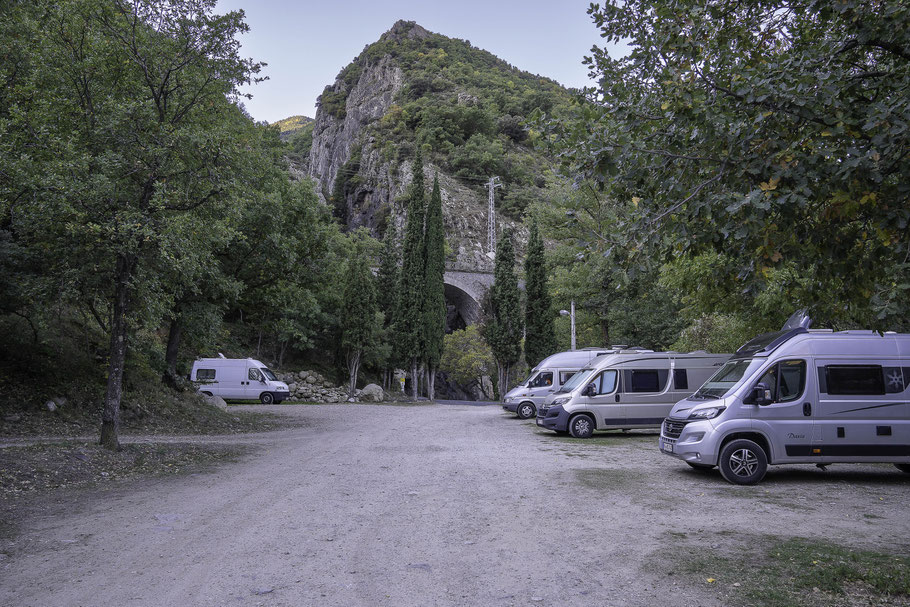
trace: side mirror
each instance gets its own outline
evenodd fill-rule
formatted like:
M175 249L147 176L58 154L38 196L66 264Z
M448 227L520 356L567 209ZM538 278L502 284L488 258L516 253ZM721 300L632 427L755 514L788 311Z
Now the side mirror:
M593 383L592 383L590 384L589 384L583 389L582 394L584 396L591 397L595 395L595 387Z
M765 406L771 404L773 401L771 391L764 383L759 383L753 387L750 396L750 402L759 406Z

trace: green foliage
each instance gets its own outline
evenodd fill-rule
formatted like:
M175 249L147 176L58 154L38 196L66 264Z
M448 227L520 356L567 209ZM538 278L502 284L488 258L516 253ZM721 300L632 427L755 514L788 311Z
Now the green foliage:
M350 380L350 396L356 387L357 379L361 361L366 351L374 347L382 325L382 318L377 307L375 287L368 257L364 248L364 244L358 240L354 242L348 262L343 292L343 305L341 317L341 347L345 352Z
M348 214L348 204L347 200L362 183L364 179L359 175L362 153L362 148L358 146L353 146L350 157L339 170L335 178L331 200L333 208L333 214L343 224L347 224Z
M676 341L671 345L671 349L684 352L696 350L702 350L719 353L732 353L757 334L754 328L747 322L737 316L725 314L714 314L700 317L696 319L683 330Z
M314 120L306 116L296 115L274 122L272 126L277 127L282 140L288 141L296 135L308 128L312 131L312 125L314 125Z
M494 273L494 281L484 305L484 322L482 333L493 354L499 370L498 383L500 394L504 394L509 381L511 367L517 363L521 355L522 323L518 285L514 270L515 262L511 231L506 231L498 241Z
M477 325L472 325L463 330L457 330L445 335L443 354L439 366L440 371L450 374L455 381L463 385L468 385L473 382L480 382L482 377L492 375L495 369L495 363L492 353L482 337Z
M433 186L427 207L424 244L426 248L423 313L423 324L425 343L425 359L429 369L434 369L438 366L443 350L443 339L446 327L446 307L444 289L445 255L445 237L443 225L441 192L437 175L435 176Z
M525 293L526 297L525 318L525 360L531 369L539 362L556 351L556 340L554 330L552 303L547 286L547 278L543 242L539 234L536 220L532 220L525 262Z
M599 48L587 60L602 86L590 92L575 121L550 126L555 142L571 150L566 167L603 185L613 199L632 206L609 236L620 246L649 258L720 251L732 265L733 275L715 274L711 280L731 284L729 295L756 297L775 289L788 304L775 315L806 306L819 324L906 328L910 304L907 299L910 195L905 177L910 170L910 26L910 6L898 0L878 2L755 2L733 5L670 0L638 0L594 5L588 10L607 41L628 40L632 52L616 60Z
M413 369L425 354L425 340L423 328L423 304L424 300L426 263L424 239L425 203L426 197L424 181L422 158L418 151L413 166L413 179L409 187L407 219L402 255L402 266L400 278L398 313L396 321L396 346L399 360L410 361Z
M308 157L312 146L314 122L311 122L305 124L288 136L287 141L289 149L288 154L289 158L299 163L304 163Z

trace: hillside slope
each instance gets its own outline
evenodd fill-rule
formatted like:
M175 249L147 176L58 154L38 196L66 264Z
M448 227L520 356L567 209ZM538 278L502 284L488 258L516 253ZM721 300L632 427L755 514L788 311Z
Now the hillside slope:
M497 191L498 226L517 228L519 249L527 237L520 220L529 204L548 197L548 180L553 162L533 146L536 134L525 127L525 120L537 112L552 113L569 104L570 93L554 81L519 70L485 51L473 47L467 42L432 33L412 22L399 21L344 68L320 96L310 141L298 141L297 170L315 179L318 189L340 219L350 227L366 226L378 235L389 212L401 225L405 208L398 202L411 180L411 164L418 145L424 154L427 183L438 173L441 182L447 238L450 250L448 267L487 270L493 267L487 253L487 181L497 175L505 187Z

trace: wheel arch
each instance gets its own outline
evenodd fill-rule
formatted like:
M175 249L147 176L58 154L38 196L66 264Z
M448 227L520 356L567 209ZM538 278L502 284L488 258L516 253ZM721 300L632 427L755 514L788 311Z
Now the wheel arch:
M763 449L767 461L769 465L773 463L772 455L771 444L767 437L762 433L755 431L740 431L738 432L733 432L725 436L718 444L717 455L718 460L715 464L719 463L720 454L724 447L731 441L739 439L745 439L753 441Z

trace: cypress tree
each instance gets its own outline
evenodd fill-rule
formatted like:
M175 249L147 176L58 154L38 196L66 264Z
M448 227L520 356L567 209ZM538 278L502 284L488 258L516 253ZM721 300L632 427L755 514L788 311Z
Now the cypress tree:
M525 264L526 296L525 325L525 360L529 366L533 367L556 350L556 342L551 298L547 288L547 281L543 242L539 235L536 219L532 220Z
M514 271L515 262L511 231L506 231L498 242L494 272L494 281L487 299L489 308L485 310L486 322L484 329L484 337L491 349L497 364L498 374L498 390L501 397L507 391L511 368L519 360L521 353L522 322L518 284Z
M428 375L428 395L431 400L435 398L435 373L442 355L445 330L446 310L444 290L445 255L445 240L443 224L441 194L437 175L434 179L433 187L427 208L425 240L426 257L424 302L423 309L423 324L425 344L425 359Z
M350 379L349 388L349 398L354 396L359 371L364 354L374 343L377 327L377 309L376 296L373 277L361 242L355 242L348 264L343 294L342 327L341 345L345 355Z
M413 179L409 188L407 217L402 256L398 312L395 330L398 358L409 363L412 379L412 397L416 400L418 393L418 365L423 360L425 350L423 324L423 306L425 286L425 249L424 244L425 190L422 158L418 148L413 165Z
M400 276L401 253L399 247L397 230L392 214L387 217L387 223L383 239L383 247L380 252L379 266L376 279L377 287L377 304L379 309L384 315L384 339L389 349L394 350L393 326L396 318L399 295L398 291ZM388 391L391 387L392 370L396 364L394 356L387 360L383 378L383 388Z

